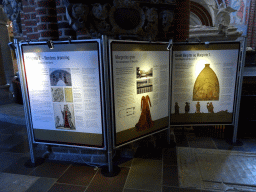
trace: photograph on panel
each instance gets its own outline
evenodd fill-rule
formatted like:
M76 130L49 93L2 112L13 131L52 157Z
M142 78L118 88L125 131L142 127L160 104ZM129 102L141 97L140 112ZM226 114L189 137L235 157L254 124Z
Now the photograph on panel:
M63 88L57 87L59 88L55 87L52 87L51 89L52 97L52 101L55 102L64 102L64 95Z
M136 77L137 79L146 78L153 77L153 68L144 67L146 68L138 67L136 67Z
M72 86L71 79L71 72L70 68L61 68L63 69L50 68L50 80L51 86Z
M73 102L73 99L72 88L64 88L65 92L65 101L68 102Z
M54 109L55 127L58 129L76 130L75 125L74 108L73 104L61 103L54 103Z
M143 79L137 80L137 94L141 94L149 92L152 92L153 90L153 79L147 78Z

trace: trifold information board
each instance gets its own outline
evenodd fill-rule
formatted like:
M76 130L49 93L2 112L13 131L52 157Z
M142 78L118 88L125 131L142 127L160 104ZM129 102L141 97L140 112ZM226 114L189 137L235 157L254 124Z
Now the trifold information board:
M25 73L26 85L28 94L31 117L31 124L35 142L48 142L62 144L73 144L91 146L102 148L104 147L103 130L103 118L102 83L102 70L100 44L100 40L95 40L91 41L77 42L71 44L67 43L55 43L53 49L49 49L46 43L24 43L20 45L23 58L22 66Z
M172 85L171 106L171 124L174 125L199 124L233 124L234 107L237 81L237 77L239 58L240 42L231 42L229 43L212 43L208 45L202 44L189 44L173 45L172 61L172 77L171 81Z
M167 43L130 42L128 41L109 41L111 75L112 85L113 115L114 139L115 137L114 146L117 146L132 140L160 130L168 127L169 123L169 78L170 74L169 70L170 62L170 55L167 49Z

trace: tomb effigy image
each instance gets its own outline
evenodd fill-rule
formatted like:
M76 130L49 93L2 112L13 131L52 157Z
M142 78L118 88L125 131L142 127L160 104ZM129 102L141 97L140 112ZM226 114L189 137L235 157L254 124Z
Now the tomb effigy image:
M147 94L146 98L145 96L142 96L141 101L141 113L140 118L138 122L135 126L137 131L141 131L146 130L152 127L153 127L154 123L154 121L152 121L149 105L151 106L151 104L149 96Z
M193 92L193 101L204 101L215 100L219 100L219 82L217 76L214 71L210 68L210 64L205 64L205 66L198 76L195 82Z
M50 69L50 78L51 86L72 86L71 80L71 76L70 69Z

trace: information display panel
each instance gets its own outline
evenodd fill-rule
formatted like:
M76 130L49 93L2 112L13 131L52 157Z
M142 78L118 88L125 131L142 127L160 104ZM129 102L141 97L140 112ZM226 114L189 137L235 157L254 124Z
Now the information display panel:
M172 63L172 92L171 96L172 100L171 111L171 125L200 124L233 124L233 118L235 98L237 73L238 67L240 43L238 42L233 42L231 43L216 43L207 45L201 44L191 44L175 45L173 46Z
M46 43L22 44L21 49L23 58L23 62L31 116L31 121L33 132L35 142L51 142L61 144L70 144L83 145L104 148L103 129L102 91L101 78L102 71L100 56L100 40L83 41L78 41L71 44L67 43L54 43L54 48L50 50Z
M132 140L168 127L169 123L169 76L170 72L169 70L170 58L169 51L167 51L167 44L163 43L158 43L119 41L110 41L110 51L112 82L112 89L114 105L113 104L114 118L114 128L115 146L117 146Z

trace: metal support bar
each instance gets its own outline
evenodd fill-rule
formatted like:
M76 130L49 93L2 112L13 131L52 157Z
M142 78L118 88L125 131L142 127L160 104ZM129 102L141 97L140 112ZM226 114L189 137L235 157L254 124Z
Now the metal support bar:
M15 51L17 59L18 68L19 72L20 83L22 92L23 104L25 115L26 125L28 137L29 148L30 152L30 156L31 162L26 163L25 166L31 167L35 166L36 162L34 153L33 142L32 132L30 120L30 114L28 102L27 92L25 80L24 71L24 67L22 61L22 56L18 41L17 39L14 39L14 44L16 51Z
M237 141L237 134L238 128L239 114L240 108L241 96L242 90L243 74L244 66L246 51L246 38L244 37L242 41L241 39L241 46L239 51L240 51L239 65L237 83L238 81L236 96L236 101L235 114L234 119L235 117L234 127L233 136L232 140L233 144L238 145L242 145L242 143Z
M113 144L112 129L111 122L109 117L106 117L106 130L105 128L106 134L107 151L108 167L103 167L101 172L102 174L103 175L107 177L113 177L119 174L120 170L121 169L117 166L114 167L113 164ZM108 39L106 35L102 35L102 42L103 62L104 74L105 92L105 96L106 112L105 114L110 116L111 112L111 108L110 101L111 101L110 96L110 82L109 71L108 52Z

